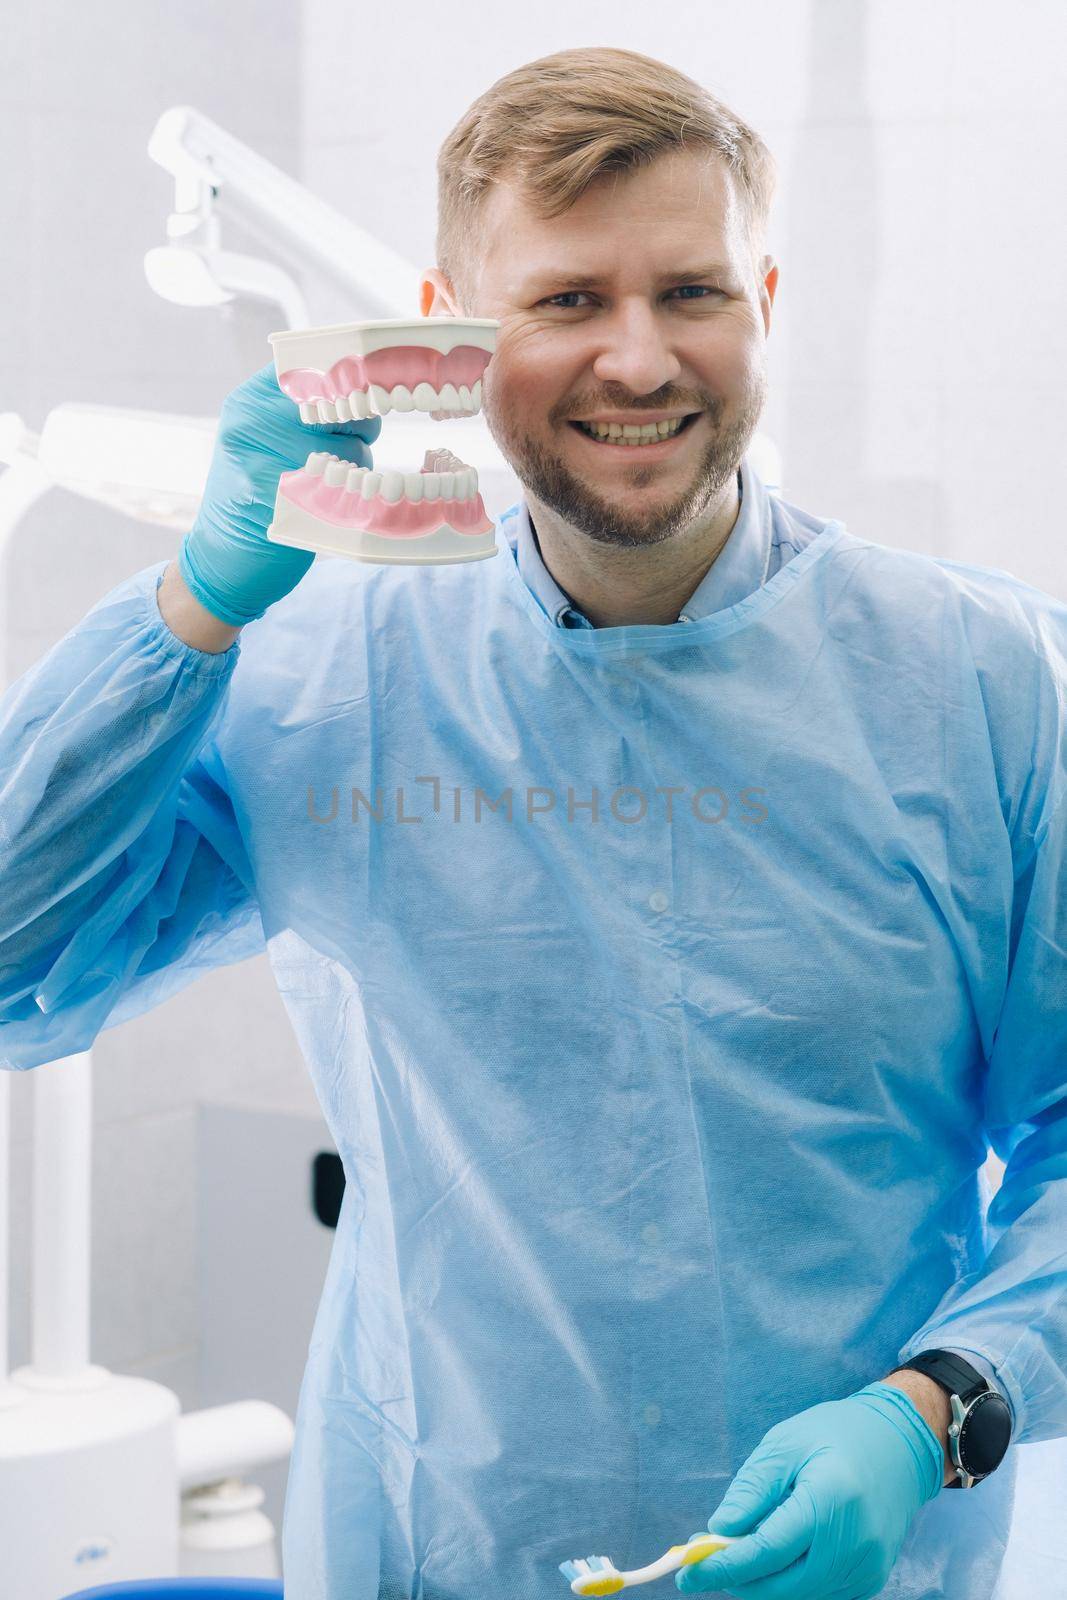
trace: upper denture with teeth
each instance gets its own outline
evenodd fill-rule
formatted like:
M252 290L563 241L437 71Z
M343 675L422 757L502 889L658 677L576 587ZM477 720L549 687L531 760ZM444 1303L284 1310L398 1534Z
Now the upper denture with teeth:
M333 424L401 411L424 411L436 416L472 416L481 409L482 375L493 354L499 322L492 319L458 318L390 319L270 334L279 387L298 404L303 422Z

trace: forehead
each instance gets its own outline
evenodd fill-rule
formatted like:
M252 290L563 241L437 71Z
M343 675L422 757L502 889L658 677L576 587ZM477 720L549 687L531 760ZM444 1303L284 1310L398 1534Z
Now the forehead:
M552 219L538 216L516 185L507 181L495 184L483 201L480 261L482 285L515 300L553 275L593 281L633 275L659 276L700 264L721 263L728 273L744 273L748 248L744 213L731 172L713 151L673 152L633 171L608 173L597 179L569 209Z

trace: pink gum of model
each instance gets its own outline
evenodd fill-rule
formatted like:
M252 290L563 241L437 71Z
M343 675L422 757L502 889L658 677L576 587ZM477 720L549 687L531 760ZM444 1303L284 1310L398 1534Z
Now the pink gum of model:
M278 493L324 523L402 538L418 538L448 524L459 534L480 536L492 531L494 525L487 516L480 492L469 498L413 502L404 497L394 502L386 501L379 493L367 500L342 488L326 485L323 476L300 469L281 474Z
M412 391L418 383L426 383L438 391L445 383L471 388L482 376L491 358L491 353L472 346L458 346L446 354L421 346L392 346L363 356L355 355L342 358L324 372L306 368L293 368L279 374L279 386L295 402L346 399L352 390L367 390L372 383L388 390L402 384Z

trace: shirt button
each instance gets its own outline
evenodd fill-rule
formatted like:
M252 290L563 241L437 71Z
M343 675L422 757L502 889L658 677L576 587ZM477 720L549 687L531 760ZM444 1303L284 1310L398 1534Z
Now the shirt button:
M662 1415L661 1408L655 1404L649 1404L644 1409L643 1415L645 1423L649 1428L653 1428L657 1426L661 1420Z
M659 913L666 910L669 903L667 895L663 891L657 890L651 893L648 898L648 905L655 912Z
M642 1228L642 1238L644 1242L650 1245L655 1245L659 1242L660 1236L660 1231L658 1226L654 1223L649 1223Z

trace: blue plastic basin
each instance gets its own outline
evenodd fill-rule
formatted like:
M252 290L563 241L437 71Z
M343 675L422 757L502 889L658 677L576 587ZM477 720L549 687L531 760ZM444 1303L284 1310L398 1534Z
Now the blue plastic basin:
M202 1577L164 1579L124 1582L94 1587L66 1596L63 1600L283 1600L282 1580Z

